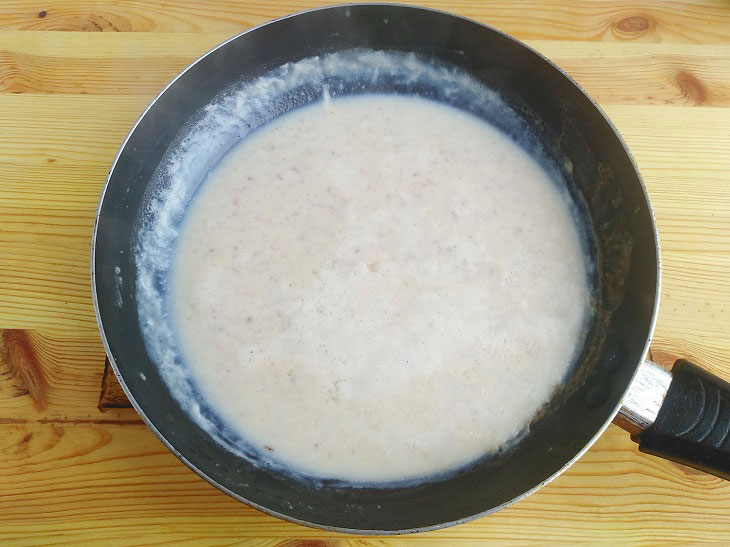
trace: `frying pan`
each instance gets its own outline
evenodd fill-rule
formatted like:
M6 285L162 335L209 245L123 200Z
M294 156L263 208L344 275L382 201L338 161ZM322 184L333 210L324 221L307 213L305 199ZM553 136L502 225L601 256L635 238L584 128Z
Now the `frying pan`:
M110 361L131 403L153 431L171 451L206 480L232 496L270 514L299 523L341 531L367 533L408 533L452 525L493 512L525 497L566 469L593 443L619 412L644 451L691 465L730 479L730 385L685 361L677 361L671 374L645 360L657 312L660 278L658 239L650 203L633 159L614 127L595 103L565 73L536 52L493 28L439 11L395 5L364 4L317 9L270 22L232 38L200 58L170 83L145 111L126 138L111 168L99 205L92 245L93 296L98 322ZM415 53L462 70L498 93L528 127L550 160L561 169L576 199L582 201L591 235L595 264L595 318L579 360L567 381L535 419L521 439L511 447L448 475L393 485L353 485L337 481L315 482L237 457L198 425L175 399L146 348L139 321L134 253L140 215L148 214L149 187L158 167L184 125L222 91L235 83L250 80L287 62L355 48Z

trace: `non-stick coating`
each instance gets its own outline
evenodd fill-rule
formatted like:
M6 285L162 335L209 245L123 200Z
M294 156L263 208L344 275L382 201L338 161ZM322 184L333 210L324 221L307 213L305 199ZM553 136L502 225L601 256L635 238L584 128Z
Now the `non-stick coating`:
M637 366L645 354L654 319L658 280L658 250L652 215L639 175L620 137L593 102L557 68L525 46L491 28L441 12L394 5L356 5L315 10L269 23L232 39L197 61L157 98L128 137L114 165L101 202L95 235L92 270L98 317L112 363L134 405L161 439L193 469L236 497L279 516L318 526L368 532L413 531L454 523L488 512L519 498L551 478L580 454L611 420ZM145 190L161 158L183 124L222 89L242 78L251 78L286 62L353 47L411 51L458 65L495 90L524 118L542 141L547 152L565 171L585 200L594 235L597 258L597 318L581 362L567 388L557 395L520 443L508 451L447 479L396 488L350 488L335 484L316 485L256 467L231 455L194 424L171 396L147 354L139 328L135 298L134 225Z

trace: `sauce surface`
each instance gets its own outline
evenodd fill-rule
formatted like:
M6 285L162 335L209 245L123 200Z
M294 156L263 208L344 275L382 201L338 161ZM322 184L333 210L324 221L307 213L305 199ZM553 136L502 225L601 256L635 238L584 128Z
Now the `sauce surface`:
M323 101L295 110L259 128L224 157L195 196L184 219L174 256L171 303L179 345L200 392L229 425L267 458L306 474L359 482L395 481L448 471L497 449L522 431L564 378L584 337L590 298L587 268L569 198L523 150L495 128L462 111L423 99L385 95L367 95Z

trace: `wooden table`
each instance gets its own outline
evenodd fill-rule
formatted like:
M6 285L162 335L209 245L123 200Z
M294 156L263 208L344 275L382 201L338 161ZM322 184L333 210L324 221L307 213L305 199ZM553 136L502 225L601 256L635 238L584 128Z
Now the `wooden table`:
M0 539L28 543L97 542L131 544L182 541L210 544L259 539L261 543L321 545L432 542L535 541L628 542L639 544L717 540L730 542L730 483L637 452L628 435L613 425L575 466L537 494L499 513L465 525L417 536L362 540L315 530L276 520L235 501L210 486L171 455L129 408L101 413L97 408L104 356L93 313L89 279L89 245L97 198L116 150L137 116L163 85L192 60L227 37L270 18L317 5L311 0L241 2L210 0L135 1L54 0L4 0L0 5L0 325L4 342L0 378ZM420 1L477 19L526 41L567 70L606 109L634 152L655 205L664 262L662 305L652 349L655 359L666 364L681 355L730 378L730 5L727 1L655 2L549 0L524 2Z

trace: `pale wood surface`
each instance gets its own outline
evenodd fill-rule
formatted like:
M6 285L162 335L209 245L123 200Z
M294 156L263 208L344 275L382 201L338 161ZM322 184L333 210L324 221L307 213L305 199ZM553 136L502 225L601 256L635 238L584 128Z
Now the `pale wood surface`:
M97 198L111 161L124 135L147 103L168 80L200 54L232 34L273 17L316 5L308 0L277 2L185 1L6 0L0 3L0 329L22 329L24 348L5 335L0 372L0 539L25 544L85 543L144 544L168 542L288 544L313 540L313 545L481 542L517 543L561 541L656 544L730 540L730 483L638 453L627 434L613 426L573 468L531 497L499 513L462 526L415 537L365 539L340 536L279 521L236 502L206 484L171 455L128 408L101 413L97 407L104 357L91 306L89 279L89 244ZM625 137L643 173L656 210L664 261L662 304L653 347L654 357L665 364L682 355L730 379L730 26L730 5L727 1L661 2L596 1L492 2L463 0L419 2L479 19L524 40L562 66L597 99ZM10 373L8 352L20 359L30 354L37 364L21 375Z

